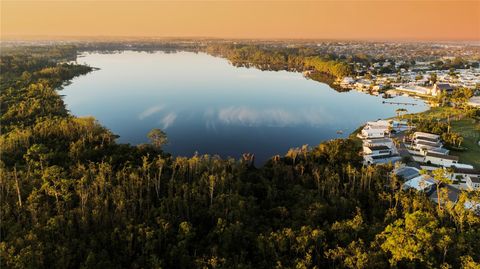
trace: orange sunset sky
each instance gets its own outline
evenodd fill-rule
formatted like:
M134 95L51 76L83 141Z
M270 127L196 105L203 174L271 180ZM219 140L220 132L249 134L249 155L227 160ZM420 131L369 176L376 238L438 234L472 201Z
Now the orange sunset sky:
M1 33L3 39L35 37L49 38L60 37L115 37L121 36L144 37L204 37L229 38L306 38L329 39L400 40L480 40L480 0L461 1L451 0L367 0L332 0L288 1L269 0L265 1L230 0L204 1L206 0L182 1L149 0L145 1L121 0L84 1L66 0L38 1L14 0L1 0Z

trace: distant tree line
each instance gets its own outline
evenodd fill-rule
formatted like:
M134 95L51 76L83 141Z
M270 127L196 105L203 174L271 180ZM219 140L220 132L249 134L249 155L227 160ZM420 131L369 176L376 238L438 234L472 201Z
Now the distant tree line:
M341 78L352 73L352 67L343 59L334 55L319 55L314 49L308 48L284 48L286 47L275 48L258 45L244 45L222 44L216 44L205 47L205 51L211 54L227 58L233 65L247 67L252 66L264 70L278 70L301 71L310 70L336 77Z

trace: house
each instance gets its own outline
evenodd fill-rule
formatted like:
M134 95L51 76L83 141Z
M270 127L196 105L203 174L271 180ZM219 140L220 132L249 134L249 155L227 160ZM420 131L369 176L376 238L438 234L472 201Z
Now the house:
M396 150L393 149L385 145L375 145L373 146L365 146L363 147L363 151L365 155L376 156L388 156L386 157L393 155L397 153Z
M375 138L384 138L386 134L389 134L390 125L388 121L380 120L379 121L373 122L367 122L366 126L363 128L360 134L360 138L364 139Z
M412 136L411 144L411 148L417 152L415 153L425 156L429 152L439 154L446 155L450 152L448 150L443 148L443 144L440 139L439 135L422 132L415 132Z
M363 146L377 146L382 145L386 146L390 148L394 148L396 146L391 138L380 138L378 139L367 139L363 140Z
M400 132L409 130L413 128L413 126L409 125L407 121L403 120L397 121L398 120L394 120L390 122L390 125L393 131Z
M416 132L413 134L413 138L416 139L429 141L434 142L438 142L440 141L440 137L439 135L423 132Z
M399 154L384 154L380 155L364 155L364 164L370 165L371 164L382 164L395 163L401 160L401 158Z
M480 177L480 170L472 169L465 168L453 167L453 177L462 177L466 178L467 176Z
M450 84L446 83L436 83L431 90L430 94L433 96L437 96L438 95L442 92L444 91L448 94L450 94L453 92L453 88Z
M340 83L341 86L345 86L346 87L354 84L355 83L355 79L351 77L344 77Z
M414 189L418 191L423 191L427 192L431 190L435 182L431 176L427 175L419 175L405 182L402 188L405 190L412 189Z
M445 167L452 167L459 163L458 162L459 158L457 156L445 155L431 152L427 152L427 153L424 160L425 163L433 164Z
M450 202L454 203L455 204L457 202L460 195L461 190L458 189L450 185L446 185L442 188L445 188L447 192L447 196L445 198ZM435 186L429 195L430 200L431 200L436 203L438 203L438 196L437 189ZM446 201L441 201L440 200L441 204L445 204ZM440 196L442 200L442 195L440 195Z
M406 166L404 166L394 170L395 175L396 175L406 181L410 180L419 176L420 176L420 170L414 167Z
M422 151L431 151L435 149L438 149L443 147L443 144L440 142L434 142L423 140L419 140L415 139L417 140L413 140L413 147L417 150Z
M469 99L468 105L474 107L478 107L476 108L480 107L480 96L474 96Z
M394 163L402 159L401 158L398 153L394 143L392 139L386 138L381 139L370 139L364 140L363 145L363 151L364 163L368 164Z
M365 89L369 89L372 83L371 81L362 79L355 82L354 86L358 89L362 90Z
M425 149L420 149L420 153L424 156L426 156L427 153L430 152L443 155L448 155L450 151L448 149L441 147L437 148Z
M400 86L396 88L397 90L405 92L410 94L419 95L430 95L431 89L425 87L413 85L408 86L408 85L406 86Z
M466 179L466 184L468 188L468 189L473 190L480 190L480 177L471 176L467 176Z

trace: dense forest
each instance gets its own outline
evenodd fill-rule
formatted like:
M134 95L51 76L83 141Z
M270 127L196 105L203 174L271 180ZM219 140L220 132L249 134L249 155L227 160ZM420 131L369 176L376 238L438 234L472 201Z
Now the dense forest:
M331 54L319 56L313 48L287 48L283 47L277 48L267 47L256 45L232 44L213 44L206 47L205 51L210 54L224 57L228 59L233 65L250 67L251 66L264 70L312 71L331 76L335 78L341 78L352 73L353 69L346 60Z
M480 218L464 206L466 199L479 201L479 193L463 193L458 203L438 206L421 193L401 190L402 179L392 173L392 166L361 166L360 144L353 139L330 140L312 148L305 147L292 149L283 156L274 156L262 167L255 167L252 155L246 154L239 160L209 156L173 157L161 149L165 138L158 129L149 135L153 143L134 146L115 142L116 136L92 118L75 118L68 113L58 90L73 77L89 73L91 67L74 64L77 49L68 46L24 47L1 51L1 130L0 195L1 199L0 248L0 268L389 268L480 268ZM227 57L233 62L259 64L265 63L264 54L250 54L250 48L242 48ZM274 53L268 65L302 69L306 60ZM334 58L324 61L311 58L313 67L334 73L344 70L328 67L339 65ZM306 52L298 52L303 57L317 57Z

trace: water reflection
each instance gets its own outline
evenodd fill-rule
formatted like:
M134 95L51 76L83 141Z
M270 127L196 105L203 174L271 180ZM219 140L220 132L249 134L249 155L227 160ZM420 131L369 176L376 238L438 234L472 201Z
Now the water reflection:
M262 162L272 155L285 153L289 148L306 144L315 145L326 139L346 136L365 121L394 116L397 105L382 104L382 98L356 92L340 93L321 83L303 78L302 74L283 71L276 72L262 71L251 68L238 68L230 65L226 60L205 55L184 52L167 54L161 53L124 52L117 54L87 54L78 60L101 69L85 76L76 78L63 92L67 106L73 114L80 116L93 115L104 125L120 136L119 141L134 144L147 142L146 135L153 127L166 130L170 143L165 149L174 154L191 156L195 152L240 157L243 152L255 153L257 161ZM406 107L411 112L426 110L426 106L421 101L407 97L397 97L398 102L411 102L419 105ZM344 130L344 135L336 134L338 130Z

